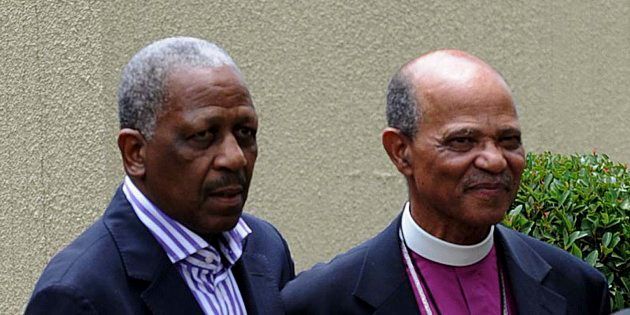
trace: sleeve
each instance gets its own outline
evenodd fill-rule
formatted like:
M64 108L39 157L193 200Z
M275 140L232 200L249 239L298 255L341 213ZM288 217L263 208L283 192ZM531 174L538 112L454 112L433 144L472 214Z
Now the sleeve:
M46 314L66 314L70 315L75 314L98 314L92 303L88 299L77 294L77 290L69 286L55 285L38 290L31 298L26 308L25 313L27 315Z
M611 310L611 303L610 293L608 289L608 285L607 281L604 280L600 295L601 296L600 301L600 305L599 314L610 314Z
M281 285L280 289L282 289L286 283L287 283L295 278L295 272L294 263L287 243L285 239L278 233L282 241L284 247L285 255L285 265L283 269L283 272L281 280Z

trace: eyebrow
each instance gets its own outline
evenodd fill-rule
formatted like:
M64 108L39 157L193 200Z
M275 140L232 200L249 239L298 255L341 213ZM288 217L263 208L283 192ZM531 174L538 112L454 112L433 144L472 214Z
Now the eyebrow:
M445 131L443 135L444 138L447 138L455 136L473 136L482 132L479 129L470 127L464 127L462 128L456 128L448 130Z
M521 134L521 130L519 128L513 127L502 127L504 128L499 128L498 134L516 134L520 135Z
M463 136L476 136L483 133L480 129L472 127L463 127L459 128L455 128L448 130L444 131L442 138L446 139L454 137ZM510 126L502 127L497 130L496 134L501 135L510 134L521 135L521 132L519 128Z

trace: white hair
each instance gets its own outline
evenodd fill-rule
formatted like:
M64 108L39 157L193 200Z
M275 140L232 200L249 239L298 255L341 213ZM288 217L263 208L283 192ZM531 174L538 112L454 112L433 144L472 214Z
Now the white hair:
M121 81L118 90L118 103L120 128L129 128L139 130L148 140L152 137L156 121L156 116L163 106L167 97L168 91L166 85L167 77L172 71L182 67L188 67L192 68L207 67L214 68L226 65L232 67L240 76L240 71L234 62L224 50L215 44L204 40L188 37L173 37L156 41L145 47L135 54L123 69Z

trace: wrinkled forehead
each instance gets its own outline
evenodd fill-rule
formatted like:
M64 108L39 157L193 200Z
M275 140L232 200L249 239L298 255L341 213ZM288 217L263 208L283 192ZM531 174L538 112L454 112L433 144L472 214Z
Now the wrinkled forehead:
M167 84L167 88L171 105L180 104L195 104L204 101L206 105L219 106L226 104L235 104L253 106L248 88L239 72L231 66L221 66L212 68L208 67L200 68L179 68L171 72L168 77Z
M219 66L209 67L211 66L190 66L184 65L176 66L166 74L166 84L168 88L175 84L184 85L190 85L201 78L211 84L232 85L239 85L247 90L247 86L242 75L238 69L231 65L224 64Z

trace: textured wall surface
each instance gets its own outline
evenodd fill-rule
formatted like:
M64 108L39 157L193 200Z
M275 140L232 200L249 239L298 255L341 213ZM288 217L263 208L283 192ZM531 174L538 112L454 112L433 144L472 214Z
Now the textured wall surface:
M380 131L384 125L384 91L390 75L406 61L428 50L451 47L466 50L488 61L507 77L521 106L521 117L526 149L536 151L549 150L560 153L589 152L595 149L623 162L630 162L630 88L630 0L604 1L367 1L165 1L8 1L0 0L0 144L0 314L20 313L39 274L51 256L71 240L100 215L123 175L115 142L117 127L115 93L121 68L135 51L156 39L174 35L191 35L213 40L225 47L242 69L250 85L260 118L260 151L247 209L273 222L287 238L299 270L329 258L379 231L394 217L405 198L404 184L380 145Z

